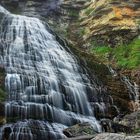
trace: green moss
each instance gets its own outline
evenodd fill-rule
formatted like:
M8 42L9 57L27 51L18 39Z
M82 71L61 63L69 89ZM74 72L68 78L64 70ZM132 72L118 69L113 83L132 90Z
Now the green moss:
M101 59L99 60L104 62L109 60L108 59L112 51L112 48L111 48L107 46L98 46L97 48L97 46L91 49L91 50L94 54L95 55L99 58Z
M133 69L138 68L140 65L140 39L138 38L137 38L130 43L131 44L125 45L124 44L115 48L111 48L107 46L97 46L91 49L91 52L95 54L99 59L100 57L100 60L105 61L109 61L107 62L114 61L115 61L117 65L118 66L122 68L126 68Z
M89 8L85 10L85 14L88 15L93 11L93 8Z
M140 39L138 38L137 38L128 45L124 45L115 49L115 52L114 52L116 60L117 60L117 64L122 67L131 68L129 69L138 68L140 65ZM120 48L119 52L118 49L118 48Z

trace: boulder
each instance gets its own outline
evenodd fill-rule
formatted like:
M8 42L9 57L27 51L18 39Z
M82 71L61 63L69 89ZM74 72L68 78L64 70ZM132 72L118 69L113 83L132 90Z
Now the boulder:
M139 111L132 113L125 116L124 117L120 122L120 124L131 127L131 128L135 129L139 129L140 127L140 111Z
M91 140L140 140L140 136L126 136L126 135L122 133L123 134L109 133L102 133L100 134L96 135L98 136L94 136L96 137Z
M102 119L101 121L102 131L104 132L117 133L121 132L129 134L133 132L133 131L130 126L126 126L112 121L108 119Z
M88 123L79 123L81 124L77 124L64 130L63 133L68 137L74 137L88 135L92 135L96 134L96 133L92 126Z

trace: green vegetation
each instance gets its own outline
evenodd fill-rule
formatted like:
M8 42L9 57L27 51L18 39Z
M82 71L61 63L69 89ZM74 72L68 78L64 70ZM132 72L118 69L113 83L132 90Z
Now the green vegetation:
M92 52L96 54L95 55L99 58L100 58L100 61L105 62L106 61L107 63L108 59L108 58L112 50L110 47L106 46L99 46L101 47L97 46L99 47L96 46L95 48L92 48Z
M127 68L131 69L138 68L140 65L140 39L138 38L134 39L130 44L126 45L124 45L124 44L115 48L111 48L107 46L96 46L96 44L94 48L92 48L92 53L93 53L102 61L108 62L111 61L115 62L119 67L123 68Z
M89 8L85 10L85 14L88 15L94 10L93 8Z

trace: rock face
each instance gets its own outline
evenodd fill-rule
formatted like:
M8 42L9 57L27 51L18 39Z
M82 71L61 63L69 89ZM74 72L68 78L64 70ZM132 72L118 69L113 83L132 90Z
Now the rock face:
M133 113L132 113L125 116L124 117L120 122L122 124L126 126L128 126L135 130L135 129L139 129L140 127L140 111L138 111Z
M135 100L131 99L130 96L131 93L128 92L130 92L128 88L124 83L122 80L122 75L118 75L114 77L113 77L109 75L106 77L107 79L105 83L109 92L111 95L113 99L115 104L117 105L120 110L120 112L124 114L128 112L133 112L137 110L138 110L137 103L136 105Z
M6 123L5 116L5 106L4 102L6 98L6 94L4 86L5 82L4 78L5 80L5 71L1 65L0 67L0 125L5 124Z
M95 39L98 44L109 44L113 47L119 43L126 43L138 35L139 30L139 26L140 8L140 1L138 0L127 0L129 1L121 0L123 1L115 0L94 0L96 1L91 1L86 4L88 6L81 13L81 19L84 21L80 24L85 28L85 33L83 37L85 40L90 38Z
M0 3L1 4L5 7L10 11L15 14L20 14L30 16L41 18L43 17L44 18L50 19L52 18L56 20L56 21L59 20L60 12L60 0L21 0L23 1L19 0L1 0Z
M121 134L109 133L103 133L96 136L96 137L91 140L139 140L140 138L140 136L126 136L125 134Z

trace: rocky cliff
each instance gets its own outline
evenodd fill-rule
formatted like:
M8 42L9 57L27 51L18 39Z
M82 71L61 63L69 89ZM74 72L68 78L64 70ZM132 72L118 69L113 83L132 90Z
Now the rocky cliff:
M87 7L83 10L81 11L80 15L81 21L82 19L81 25L86 28L85 29L85 33L82 37L86 40L90 38L91 38L97 42L97 43L105 45L106 44L111 46L114 47L120 43L127 43L131 41L133 39L139 34L140 18L140 1L138 0L127 0L129 1L121 0L123 1L117 0L94 0L96 1L91 1L86 3Z

